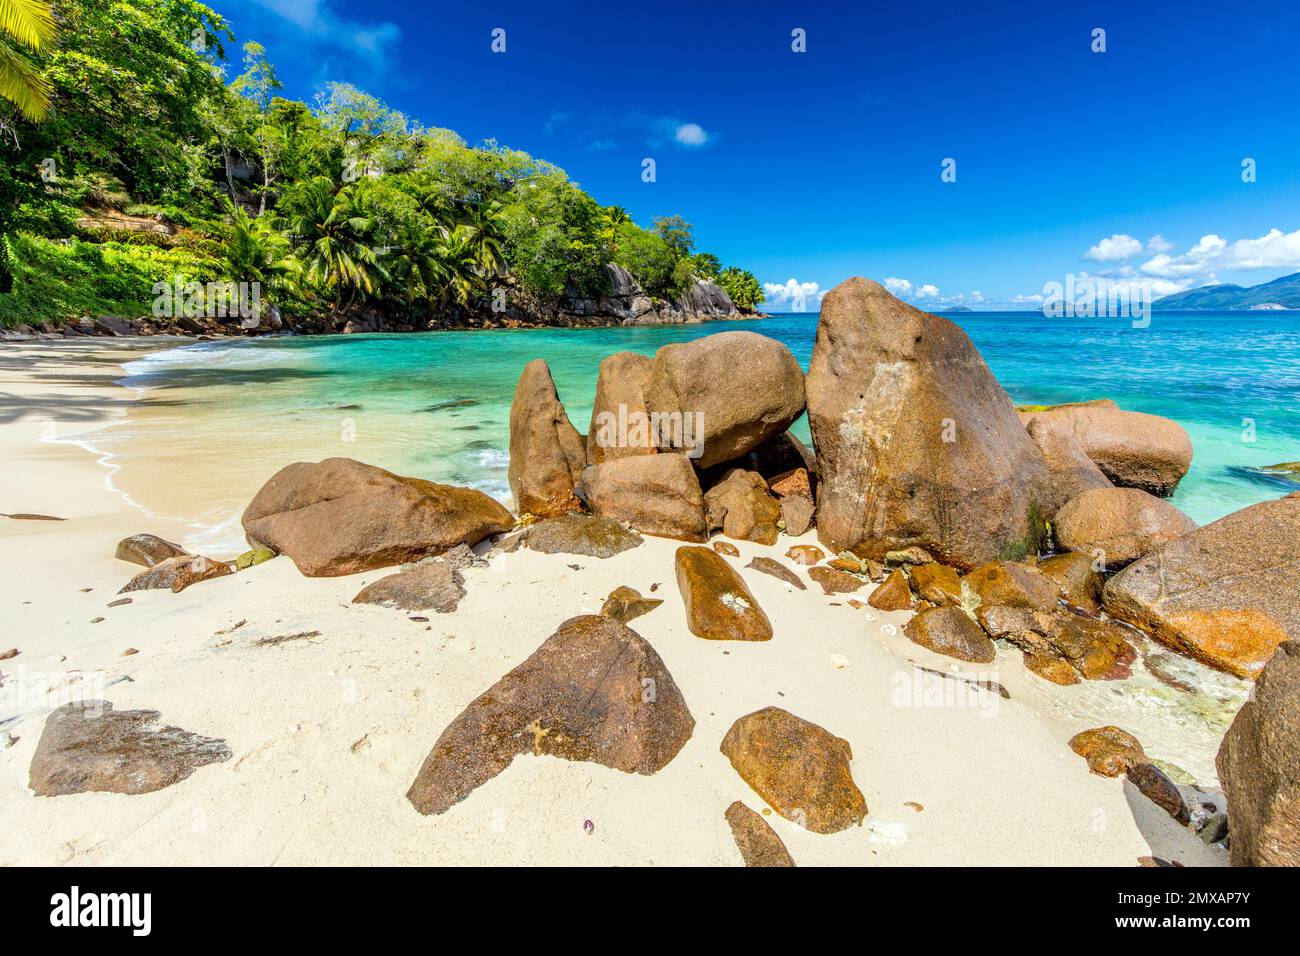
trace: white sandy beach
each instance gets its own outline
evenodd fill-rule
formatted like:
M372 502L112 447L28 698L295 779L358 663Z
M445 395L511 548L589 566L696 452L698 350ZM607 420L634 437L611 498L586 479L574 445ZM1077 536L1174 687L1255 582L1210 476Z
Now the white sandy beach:
M741 573L773 623L775 639L761 644L704 641L690 634L672 571L676 542L657 538L608 560L520 551L465 571L467 595L456 611L415 623L402 611L349 604L362 585L385 572L309 580L286 557L187 589L135 592L129 605L105 607L139 568L112 556L121 538L144 531L183 543L195 528L180 518L150 518L110 486L111 469L79 443L126 412L135 395L114 383L122 361L168 342L96 340L7 344L0 349L0 512L54 515L66 521L0 519L0 648L22 652L0 664L0 729L17 739L0 754L0 864L379 864L740 865L741 857L722 813L737 798L761 813L767 809L718 749L737 717L776 704L850 741L853 775L871 808L863 826L827 836L805 831L773 812L766 816L799 865L1133 865L1148 855L1192 865L1225 865L1227 854L1178 824L1123 780L1093 775L1066 743L1076 732L1113 721L1138 735L1151 757L1173 761L1212 789L1213 734L1185 735L1157 696L1133 704L1150 680L1055 687L1025 671L1018 651L1004 649L984 671L926 651L900 633L908 613L854 610L844 596L797 590L751 569ZM404 795L435 738L458 713L573 615L596 612L611 589L623 584L650 593L665 604L630 625L660 653L696 720L693 737L665 769L649 777L548 757L524 757L441 816L421 817ZM37 798L27 787L30 762L48 712L72 696L105 697L118 709L155 709L168 724L228 742L234 756L159 792L136 796L99 793ZM913 665L999 681L1011 699L922 675ZM757 553L777 558L809 535L766 547L738 541L740 569ZM186 462L174 461L153 479L174 489L186 482ZM918 686L950 688L947 707L915 698ZM262 647L258 639L304 632L320 634Z

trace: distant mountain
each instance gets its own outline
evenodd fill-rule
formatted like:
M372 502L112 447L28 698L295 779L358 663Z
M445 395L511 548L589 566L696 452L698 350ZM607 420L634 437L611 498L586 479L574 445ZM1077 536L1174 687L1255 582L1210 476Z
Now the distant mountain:
M975 311L964 305L957 305L950 308L939 310L939 314L960 313L969 313Z
M1221 310L1250 309L1262 306L1280 306L1290 309L1300 309L1300 272L1249 288L1226 283L1186 291L1161 298L1152 303L1153 310Z

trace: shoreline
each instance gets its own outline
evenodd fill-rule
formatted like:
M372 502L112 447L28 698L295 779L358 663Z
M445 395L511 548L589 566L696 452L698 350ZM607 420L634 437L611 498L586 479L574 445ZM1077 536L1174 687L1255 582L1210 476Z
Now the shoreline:
M105 609L137 568L113 558L115 542L134 532L183 535L184 521L144 517L110 483L112 471L76 440L126 415L139 396L125 400L116 359L132 347L98 340L70 349L31 344L23 367L1 350L6 398L20 410L0 423L0 448L9 462L0 509L66 517L62 522L0 520L0 552L12 571L0 622L22 654L0 665L6 675L0 729L18 739L0 754L0 804L11 824L0 837L0 863L191 864L218 863L735 864L741 862L722 812L737 798L761 813L766 806L735 774L717 748L729 724L740 715L778 702L851 741L854 773L871 807L865 824L829 837L810 833L774 815L767 817L799 864L904 864L1130 865L1149 854L1193 865L1224 865L1227 853L1205 845L1121 780L1097 778L1065 744L1072 734L1098 723L1089 712L1096 702L1040 682L1006 651L991 665L962 665L912 644L900 632L911 612L854 612L841 596L794 590L768 576L744 573L778 635L764 649L699 640L689 633L671 573L677 542L656 538L608 560L520 551L465 571L467 596L455 612L416 622L401 612L347 603L378 571L337 578L303 578L286 557L185 592L137 591L129 605ZM443 816L420 817L402 796L441 727L571 616L594 612L610 589L627 584L647 594L656 583L665 604L631 625L661 654L696 717L696 730L677 759L650 778L548 757L524 757ZM157 709L166 723L227 741L234 756L162 791L133 797L101 793L37 799L26 788L26 772L50 702L40 688L60 693L83 687L123 708ZM917 695L959 687L918 668L1002 683L1010 700L982 691L943 707L917 706ZM768 547L739 541L739 568L755 554L779 558L792 543L814 543L812 533ZM43 440L44 416L70 429L55 441ZM320 634L274 647L257 640L314 631ZM1132 725L1157 758L1161 738Z

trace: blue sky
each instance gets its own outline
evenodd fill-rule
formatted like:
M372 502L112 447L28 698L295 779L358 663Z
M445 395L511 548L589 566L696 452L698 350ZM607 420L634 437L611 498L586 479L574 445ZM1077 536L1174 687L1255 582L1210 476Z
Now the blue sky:
M674 212L694 223L697 246L754 272L771 290L768 308L816 307L819 295L852 274L876 277L919 305L1032 308L1045 283L1085 274L1110 283L1146 285L1156 296L1218 280L1252 284L1300 270L1300 124L1296 102L1300 4L1167 2L886 4L725 2L416 4L391 0L216 0L211 5L232 20L238 40L263 41L291 97L306 98L329 79L355 83L426 124L454 129L472 143L489 137L557 163L601 202L624 205L640 223ZM656 159L657 181L640 180L645 157ZM491 52L493 29L505 29L506 53ZM956 182L941 181L943 160L955 159ZM806 30L806 53L792 51L794 29ZM1255 182L1242 182L1245 159L1255 162ZM1097 28L1105 30L1105 53L1092 51Z

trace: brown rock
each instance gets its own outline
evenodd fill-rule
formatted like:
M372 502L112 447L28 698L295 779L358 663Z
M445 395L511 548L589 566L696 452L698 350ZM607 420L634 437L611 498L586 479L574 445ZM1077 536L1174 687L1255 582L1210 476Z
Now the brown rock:
M771 493L779 498L792 497L799 497L812 500L813 496L811 481L808 469L804 467L798 467L774 478L769 483L769 489Z
M1131 764L1126 770L1127 777L1139 791L1181 824L1185 826L1190 823L1190 812L1178 788L1165 774L1152 764L1148 763Z
M1127 679L1131 674L1131 665L1136 659L1136 652L1127 640L1123 628L1111 622L1086 617L1063 610L1053 615L1057 626L1050 639L1053 646L1081 675L1090 680L1107 679Z
M786 552L785 557L801 565L810 566L816 564L825 558L825 552L813 545L794 545Z
M817 725L776 707L769 707L739 718L727 732L720 749L743 779L780 815L816 833L833 833L860 823L867 813L866 801L851 777L849 763L853 755L849 743Z
M819 474L817 520L819 539L834 552L847 550L880 560L888 551L920 545L947 564L965 569L999 557L1036 552L1041 535L1048 474L1043 456L1020 423L1013 406L967 336L956 324L901 303L876 282L852 277L825 295L807 382L809 414Z
M590 761L629 773L652 774L672 760L691 735L695 723L674 680L651 645L624 624L607 617L591 615L569 619L531 655L467 707L439 736L406 795L420 814L440 814L505 769L521 753L549 754L571 760Z
M909 620L903 630L910 640L937 653L974 663L991 663L996 657L993 643L981 628L958 607L938 607L922 611Z
M741 552L733 545L724 541L716 541L711 544L714 551L720 555L732 557L739 557Z
M459 571L436 559L426 559L413 567L384 577L364 587L351 601L355 604L371 604L411 611L433 610L439 613L453 612L466 593L463 578Z
M566 514L530 525L523 533L522 543L530 550L548 554L565 553L605 559L640 545L643 541L640 535L623 527L619 521L611 517Z
M280 470L261 489L243 514L243 526L251 544L267 546L290 557L305 576L337 576L414 561L463 544L474 545L489 536L509 530L515 522L507 509L479 491L396 475L351 459L333 458L317 463L295 463Z
M1249 679L1257 675L1282 641L1300 636L1300 499L1282 498L1250 506L1168 543L1136 561L1110 579L1103 592L1103 605L1110 616L1135 624L1167 646L1212 667Z
M589 465L624 457L654 454L656 450L648 411L645 401L645 388L649 380L651 364L650 359L640 354L625 351L608 356L600 364L590 426L587 435L585 462Z
M737 846L747 867L795 867L794 863L781 839L762 817L739 801L735 801L726 810L725 817L730 827Z
M1085 758L1090 771L1103 776L1114 777L1126 772L1129 767L1148 762L1140 742L1130 734L1115 726L1106 726L1083 731L1071 738L1069 745L1073 751Z
M176 727L160 725L159 712L145 710L115 711L110 701L86 700L64 704L49 714L30 766L29 786L37 796L54 796L90 792L110 792L135 795L159 790L188 778L199 766L229 760L232 752L223 740L199 736Z
M685 450L695 445L700 451L694 462L701 469L739 458L787 429L805 411L804 379L801 367L783 344L752 332L735 331L716 334L688 342L667 345L657 350L644 396L651 413L667 414L671 421L681 421L683 441L666 440L661 428L657 446ZM702 423L702 435L686 435L688 423Z
M582 438L571 423L559 398L548 366L544 360L536 359L526 365L517 385L510 413L510 455L508 479L519 515L531 514L541 518L553 517L581 507L573 492L586 463L586 449Z
M895 569L872 593L867 600L871 606L883 611L893 611L910 609L912 605L912 596L907 579L901 570Z
M1253 694L1241 708L1224 737L1216 757L1216 768L1228 802L1231 861L1236 866L1300 866L1300 643L1291 640L1281 644L1256 681Z
M703 542L707 536L703 494L694 470L685 456L676 454L658 454L615 459L588 468L583 474L579 489L594 514L627 522L643 533L689 541Z
M1069 604L1094 614L1100 611L1100 596L1105 577L1094 568L1092 556L1073 552L1067 552L1040 561L1036 566L1039 571L1055 583Z
M7 660L17 657L20 652L17 648L11 648L1 651L0 652L0 661Z
M821 586L825 594L842 593L853 593L861 589L866 583L864 579L851 573L821 565L809 568L808 575L813 581Z
M967 574L963 580L979 598L981 604L1021 607L1042 610L1051 610L1058 606L1059 592L1055 584L1038 570L1023 563L996 561L983 565Z
M1117 486L1139 488L1162 498L1171 495L1191 464L1192 448L1187 432L1175 422L1158 416L1121 410L1112 403L1082 403L1052 407L1027 417L1026 428L1044 418L1073 438L1106 477Z
M1140 489L1111 487L1088 490L1069 500L1059 511L1054 522L1054 532L1058 544L1066 550L1090 555L1101 560L1107 569L1116 570L1154 549L1196 529L1196 523L1175 506Z
M1050 416L1035 416L1028 422L1026 430L1044 456L1048 469L1050 494L1046 512L1053 515L1068 501L1084 491L1101 488L1112 488L1113 484L1090 458L1074 437L1072 431Z
M796 537L803 535L813 526L815 517L815 506L812 499L799 496L786 496L779 500L781 514L787 534Z
M726 536L739 540L748 540L767 545L775 544L778 533L777 523L782 515L780 504L768 493L766 481L756 472L733 469L704 495L704 500L709 531L721 529Z
M178 593L192 584L213 578L234 574L231 565L202 556L184 555L165 559L133 577L118 593L123 593L140 590L169 588Z
M769 620L739 574L722 558L709 548L695 546L677 548L675 563L677 583L685 605L688 627L696 636L712 640L766 641L772 639L773 633Z
M648 613L662 604L662 599L644 597L636 590L627 586L619 586L610 593L600 611L601 616L610 617L625 624L638 617Z
M118 543L115 554L117 559L131 562L149 568L169 558L183 556L188 553L180 546L151 534L143 533L127 537Z
M1023 655L1024 663L1027 669L1047 680L1058 685L1067 686L1079 683L1080 678L1074 668L1066 661L1059 657L1025 651Z
M806 586L803 582L794 572L783 565L777 560L761 556L756 556L750 562L747 567L775 577L800 590L806 590Z
M940 606L959 605L962 599L960 577L956 570L948 566L937 563L929 563L914 567L911 574L911 584L920 598Z

